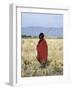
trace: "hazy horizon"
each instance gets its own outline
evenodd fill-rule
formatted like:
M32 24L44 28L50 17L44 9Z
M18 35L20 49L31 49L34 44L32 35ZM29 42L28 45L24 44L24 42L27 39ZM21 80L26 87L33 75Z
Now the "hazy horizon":
M22 17L22 21L20 22L22 22L21 27L21 33L22 35L26 34L25 35L37 36L40 35L38 34L42 32L47 36L48 35L49 36L53 36L51 35L56 36L61 36L62 38L63 34L63 15L58 14L60 15L56 14L46 14L32 13L22 13L21 17L22 15L21 19Z

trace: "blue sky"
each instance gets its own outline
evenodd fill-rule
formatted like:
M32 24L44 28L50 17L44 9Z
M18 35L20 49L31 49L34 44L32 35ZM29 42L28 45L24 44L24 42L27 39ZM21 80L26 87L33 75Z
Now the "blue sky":
M22 27L36 26L49 27L63 27L63 15L53 14L44 14L30 13L22 13Z
M60 14L39 14L39 13L22 13L21 16L22 19L21 19L22 20L21 23L22 23L21 28L25 28L25 27L45 27L45 28L54 27L54 28L63 28L63 15ZM30 29L31 31L29 31L29 29L22 29L22 33L26 33L27 34L29 32L30 35L30 32L32 33L33 32L34 35L34 31L37 34L37 31L39 35L39 32L41 32L41 28L40 31L39 30L38 31L37 30L35 31L33 29ZM42 30L44 32L43 30ZM47 31L47 32L49 32ZM62 31L61 32L62 32Z

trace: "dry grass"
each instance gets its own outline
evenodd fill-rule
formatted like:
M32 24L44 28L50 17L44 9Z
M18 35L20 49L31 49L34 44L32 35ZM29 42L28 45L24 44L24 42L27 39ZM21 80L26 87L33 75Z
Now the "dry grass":
M22 37L21 46L21 75L22 77L37 76L46 76L59 75L63 75L63 39L46 39L46 40L48 44L48 65L44 68L39 67L41 66L39 62L37 61L36 57L37 53L36 50L36 46L38 42L38 39L23 39Z

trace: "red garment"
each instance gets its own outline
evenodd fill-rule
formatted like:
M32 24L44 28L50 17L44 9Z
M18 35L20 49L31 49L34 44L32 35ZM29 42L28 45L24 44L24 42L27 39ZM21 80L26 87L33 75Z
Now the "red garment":
M47 43L45 39L41 40L39 40L37 47L37 58L39 62L43 62L47 61L48 53L48 48Z

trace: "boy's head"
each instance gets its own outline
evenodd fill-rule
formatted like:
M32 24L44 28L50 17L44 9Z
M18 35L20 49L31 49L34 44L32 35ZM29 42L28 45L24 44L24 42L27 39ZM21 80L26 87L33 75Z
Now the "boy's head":
M44 37L44 33L40 33L39 35L39 39L43 39Z

